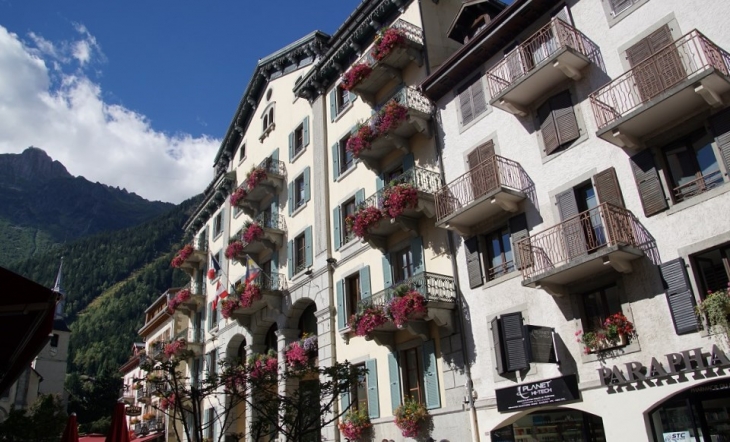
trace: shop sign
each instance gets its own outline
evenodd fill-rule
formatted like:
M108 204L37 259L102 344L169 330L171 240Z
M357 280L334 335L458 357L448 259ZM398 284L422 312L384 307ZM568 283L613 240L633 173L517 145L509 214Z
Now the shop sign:
M680 432L675 432L663 433L663 438L664 442L673 442L675 441L680 442L685 441L690 442L690 431L678 431Z
M707 353L698 348L665 355L666 365L654 356L647 367L639 362L630 362L625 364L625 369L615 365L611 368L607 367L598 368L599 377L601 384L608 387L624 385L634 382L638 382L675 375L682 373L689 373L701 370L726 367L730 367L730 361L724 352L714 345L711 352Z
M126 415L129 416L140 416L141 414L141 407L135 406L128 406L126 409Z
M497 403L497 408L499 412L505 412L520 409L570 401L580 400L580 396L576 374L556 378L543 380L495 390Z

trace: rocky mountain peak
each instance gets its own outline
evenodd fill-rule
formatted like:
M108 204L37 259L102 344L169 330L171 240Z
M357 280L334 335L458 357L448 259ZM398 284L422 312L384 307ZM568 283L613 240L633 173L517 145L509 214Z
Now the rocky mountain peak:
M11 183L18 184L29 181L45 181L57 178L72 177L63 164L58 161L53 160L43 149L31 146L19 154L0 154L0 167L5 171L3 173L6 183Z

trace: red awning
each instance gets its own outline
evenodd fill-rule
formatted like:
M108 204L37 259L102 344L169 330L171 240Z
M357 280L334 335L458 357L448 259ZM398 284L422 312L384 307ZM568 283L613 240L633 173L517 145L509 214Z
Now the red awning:
M47 343L52 330L57 294L51 290L12 272L0 266L0 336L4 337L3 344L0 348L0 361L7 361L6 370L0 374L0 393L6 391L18 378Z
M79 442L102 442L105 440L106 436L101 434L88 434L90 435L80 436L79 438Z
M164 438L164 433L157 433L155 434L149 435L133 439L133 440L129 442L148 442L152 441L161 440Z

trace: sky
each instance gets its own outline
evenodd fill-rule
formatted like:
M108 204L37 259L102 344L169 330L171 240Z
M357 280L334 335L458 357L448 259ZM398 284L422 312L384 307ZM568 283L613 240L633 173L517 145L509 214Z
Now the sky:
M332 34L356 8L360 0L265 0L136 0L114 1L84 0L0 0L0 153L19 153L31 145L42 148L54 159L64 164L71 174L134 192L148 199L178 203L203 191L213 177L212 161L258 60L316 29Z

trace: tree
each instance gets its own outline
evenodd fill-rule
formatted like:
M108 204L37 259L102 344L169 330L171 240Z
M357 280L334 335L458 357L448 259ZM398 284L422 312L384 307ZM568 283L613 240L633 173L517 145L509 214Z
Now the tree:
M349 408L337 410L336 404L342 395L348 393L364 379L365 368L352 366L349 362L337 363L326 368L314 364L315 358L311 357L304 363L298 362L279 364L275 353L251 355L246 361L222 361L218 370L210 370L200 379L186 374L186 361L194 355L186 349L185 341L178 340L167 344L163 353L158 358L148 358L140 365L147 373L148 386L154 384L155 393L160 399L155 407L167 415L178 439L183 440L182 435L194 442L204 442L213 425L226 431L219 431L218 441L224 440L225 434L232 435L230 429L237 419L243 418L238 406L245 403L252 413L250 431L254 441L266 435L278 434L281 440L289 442L301 442L318 441L321 429L331 424L345 413ZM217 412L213 420L205 419L203 411L206 404L215 406ZM245 434L235 434L240 440Z
M96 432L107 433L111 424L110 416L119 397L122 386L122 380L112 373L105 373L97 377L91 377L73 373L66 376L65 388L69 393L68 411L77 413L77 420L82 432Z
M11 410L8 417L0 426L0 441L25 442L55 442L59 440L66 424L67 416L63 408L63 403L60 396L49 394L39 396L27 413L23 410Z

